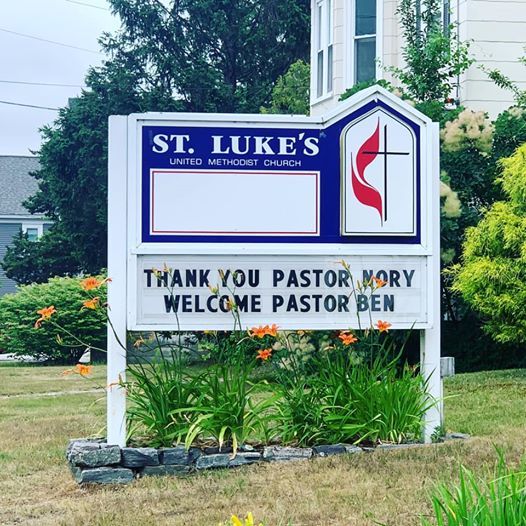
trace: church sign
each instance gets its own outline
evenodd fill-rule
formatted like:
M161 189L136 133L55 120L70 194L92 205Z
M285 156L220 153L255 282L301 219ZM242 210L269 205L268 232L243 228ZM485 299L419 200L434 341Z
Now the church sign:
M344 329L387 319L394 329L414 328L429 330L439 325L439 189L438 126L406 103L381 88L373 87L358 93L324 116L303 117L274 115L178 114L149 113L110 118L109 203L109 273L113 281L109 289L109 302L121 338L126 331L227 330L234 326L228 300L233 296L244 328L274 322L282 329ZM382 288L352 294L353 288L376 276L387 283Z
M429 203L431 198L429 122L396 98L384 93L364 98L360 104L343 104L340 110L324 118L257 115L161 114L132 115L128 119L128 140L134 144L127 172L128 194L127 326L131 330L195 330L232 328L232 316L225 308L228 289L234 290L242 321L248 326L273 322L285 329L356 327L360 312L372 314L373 320L388 318L395 328L430 327L428 296L431 219ZM352 284L369 280L375 275L388 283L369 298L366 293L351 296ZM345 279L344 263L352 270L352 280Z

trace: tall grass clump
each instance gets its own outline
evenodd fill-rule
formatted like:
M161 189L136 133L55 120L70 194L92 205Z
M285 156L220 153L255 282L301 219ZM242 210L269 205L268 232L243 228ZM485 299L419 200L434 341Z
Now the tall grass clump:
M168 357L162 351L151 361L128 365L127 374L127 379L122 386L127 390L128 406L127 414L130 435L138 437L142 436L152 447L169 446L185 440L195 416L195 408L200 402L201 396L199 376L192 372L188 365L181 348L171 347Z
M526 524L526 464L524 460L516 471L508 467L503 454L498 451L498 458L494 471L493 479L487 480L481 479L465 467L461 467L459 484L452 488L444 484L438 487L432 498L434 514L434 520L422 519L422 526L520 526Z
M423 416L434 402L426 395L426 382L416 369L405 364L400 359L401 351L394 355L394 345L389 338L380 338L374 333L365 334L361 352L347 342L359 339L350 333L340 333L339 342L317 352L312 359L315 373L308 377L301 373L290 373L290 359L285 374L278 375L282 396L277 402L281 437L284 442L302 445L312 445L317 443L402 442L420 440L423 429ZM279 366L279 354L276 358L278 372L285 368Z

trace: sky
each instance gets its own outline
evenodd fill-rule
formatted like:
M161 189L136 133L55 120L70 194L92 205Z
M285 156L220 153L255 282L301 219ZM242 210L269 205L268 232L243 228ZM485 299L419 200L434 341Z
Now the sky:
M56 108L64 107L70 98L79 94L89 67L100 64L103 57L97 39L105 31L113 32L119 28L119 20L111 15L105 0L0 0L0 101ZM38 150L40 143L39 127L52 123L57 116L57 111L4 104L0 102L0 155L31 155L30 150ZM67 47L17 35L13 32L83 48L89 51ZM20 84L14 82L61 84L74 85L69 87Z

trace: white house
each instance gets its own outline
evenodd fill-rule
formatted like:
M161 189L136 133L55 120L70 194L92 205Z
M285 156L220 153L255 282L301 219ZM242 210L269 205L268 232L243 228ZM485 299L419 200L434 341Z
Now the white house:
M312 17L311 44L311 106L313 115L321 113L334 104L346 89L361 81L383 78L393 80L382 66L404 66L401 51L403 43L397 12L398 0L311 0ZM476 61L458 81L457 93L452 94L463 105L473 109L486 111L493 117L514 103L510 92L497 87L487 76L481 68L498 69L518 84L522 88L526 88L526 66L518 60L525 56L526 34L526 0L443 0L443 14L446 24L450 20L457 24L460 40L471 42L471 52Z

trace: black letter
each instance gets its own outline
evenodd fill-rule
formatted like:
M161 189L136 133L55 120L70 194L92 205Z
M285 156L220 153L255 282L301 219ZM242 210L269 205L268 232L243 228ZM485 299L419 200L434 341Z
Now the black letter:
M281 270L274 270L273 273L273 287L276 287L279 282L282 281L285 275L283 271Z
M273 312L277 312L278 308L284 305L284 298L280 295L273 295L272 300L273 308Z
M144 273L147 274L147 286L149 289L152 285L151 284L151 277L153 273L153 270L151 269L144 269Z

